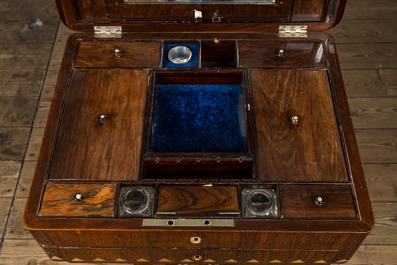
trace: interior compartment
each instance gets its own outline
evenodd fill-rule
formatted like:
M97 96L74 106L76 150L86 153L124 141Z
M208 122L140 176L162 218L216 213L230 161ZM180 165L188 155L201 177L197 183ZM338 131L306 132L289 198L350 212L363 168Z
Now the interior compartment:
M147 83L149 73L145 70L131 69L100 69L90 68L88 69L76 69L71 73L70 80L64 100L62 111L59 115L58 129L54 143L54 148L48 175L49 179L60 180L127 180L137 180L140 174L141 156L142 147L144 143L142 137L144 129L148 90Z
M204 73L176 73L158 72L155 76L151 96L151 102L149 112L145 156L145 166L149 165L150 169L145 167L147 173L155 171L161 174L165 171L180 171L186 174L191 174L189 166L193 167L194 175L214 174L214 171L228 171L229 165L236 169L243 168L249 171L252 160L249 127L250 123L247 108L248 93L244 84L243 71L232 71L221 73L214 72ZM243 174L246 179L249 174Z
M195 68L199 67L199 46L198 42L180 42L176 41L171 43L166 42L163 44L162 61L162 67L171 68ZM172 52L176 50L174 49L178 49L178 52ZM188 51L191 54L188 57Z
M327 68L326 59L324 53L324 47L322 41L307 41L303 42L299 40L297 41L279 41L275 42L273 41L251 40L240 40L238 43L238 49L239 67L243 68L247 67L262 68Z
M156 68L160 65L161 45L161 41L111 41L88 41L80 40L78 46L74 67L88 67L92 68L103 67L133 67L142 68L149 67Z
M202 41L201 46L202 44L201 51L201 66L204 68L216 67L225 68L237 67L237 62L236 41L221 41L216 39L213 41Z

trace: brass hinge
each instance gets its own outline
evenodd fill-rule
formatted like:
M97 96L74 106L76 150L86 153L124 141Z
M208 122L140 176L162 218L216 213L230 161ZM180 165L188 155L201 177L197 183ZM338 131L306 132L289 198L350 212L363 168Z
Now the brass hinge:
M122 36L122 27L120 26L94 26L94 31L96 39L97 38L121 38Z
M292 25L290 26L282 25L280 26L279 27L279 36L282 37L307 37L307 26L305 25Z

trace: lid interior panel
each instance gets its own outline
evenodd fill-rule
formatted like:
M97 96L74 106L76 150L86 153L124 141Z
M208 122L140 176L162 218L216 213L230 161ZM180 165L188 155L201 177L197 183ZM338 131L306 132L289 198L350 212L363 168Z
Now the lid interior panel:
M339 22L343 14L344 8L347 0L230 0L224 1L208 0L100 0L56 0L61 19L69 28L82 31L92 31L94 25L123 25L123 32L128 31L154 32L159 31L175 32L180 31L277 31L279 25L294 24L301 24L308 25L309 30L323 30L331 28Z

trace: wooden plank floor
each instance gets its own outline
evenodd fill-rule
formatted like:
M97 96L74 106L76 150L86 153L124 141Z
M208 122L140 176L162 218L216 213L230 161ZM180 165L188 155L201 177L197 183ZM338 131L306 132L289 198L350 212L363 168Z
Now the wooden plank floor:
M68 264L51 261L24 228L21 219L41 140L67 36L72 32L60 23L53 0L0 0L0 31L3 35L0 39L0 232L2 236L0 248L0 265L24 264L33 265ZM397 0L349 0L344 18L339 26L329 32L335 37L362 159L375 215L376 227L348 264L397 264L397 74ZM24 28L24 24L35 20L40 17L45 26L28 31Z

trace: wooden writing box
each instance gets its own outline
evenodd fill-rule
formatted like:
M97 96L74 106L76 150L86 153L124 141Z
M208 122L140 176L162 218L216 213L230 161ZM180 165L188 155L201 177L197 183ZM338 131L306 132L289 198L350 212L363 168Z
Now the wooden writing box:
M24 224L51 258L71 262L94 262L148 264L319 264L342 263L348 261L372 228L374 221L333 38L322 31L338 24L347 0L168 1L138 0L56 0L62 21L70 28L85 32L73 34L68 40L24 216Z

